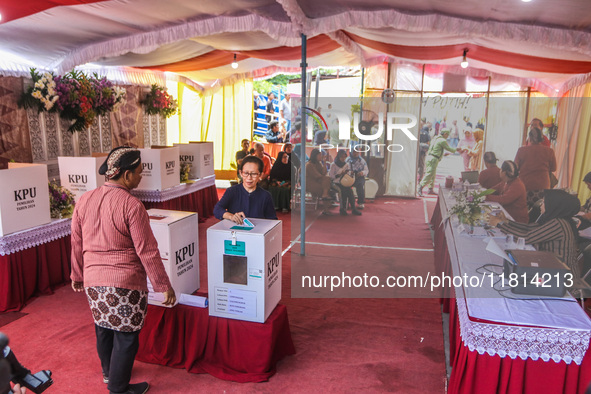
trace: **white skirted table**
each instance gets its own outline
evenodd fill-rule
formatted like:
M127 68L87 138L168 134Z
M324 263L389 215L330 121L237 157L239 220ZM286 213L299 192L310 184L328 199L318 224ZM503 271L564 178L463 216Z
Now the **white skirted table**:
M564 300L538 299L534 296L515 295L510 292L501 294L492 285L490 278L482 268L484 264L502 265L502 258L487 252L484 238L459 232L454 220L446 221L448 208L451 204L449 190L440 187L439 200L431 222L435 230L435 259L437 270L450 275L484 278L481 286L455 287L456 299L447 299L444 303L450 310L450 359L453 368L449 384L449 393L499 393L524 393L555 392L576 393L584 390L591 381L591 359L588 350L591 333L591 320L574 298Z

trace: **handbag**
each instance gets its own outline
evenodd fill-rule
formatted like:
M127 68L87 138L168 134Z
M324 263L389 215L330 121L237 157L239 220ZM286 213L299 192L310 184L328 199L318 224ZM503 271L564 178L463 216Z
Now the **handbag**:
M550 184L550 188L552 189L558 184L558 180L556 176L551 172L549 172Z
M341 186L346 187L352 187L355 181L355 177L350 174L349 171L347 171L340 177L339 182Z

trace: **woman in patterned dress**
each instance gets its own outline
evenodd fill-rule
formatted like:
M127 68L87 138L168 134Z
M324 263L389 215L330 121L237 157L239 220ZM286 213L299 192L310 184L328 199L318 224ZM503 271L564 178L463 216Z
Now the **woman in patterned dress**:
M112 150L99 170L109 180L101 187L85 193L76 204L72 219L72 288L79 293L85 290L95 323L98 353L103 373L103 381L108 384L109 393L145 393L150 386L147 382L129 384L134 361L139 345L139 335L147 309L147 277L156 292L164 292L164 305L175 305L176 297L161 260L156 241L150 227L147 213L142 203L129 193L141 182L142 167L139 150L129 147L119 147Z

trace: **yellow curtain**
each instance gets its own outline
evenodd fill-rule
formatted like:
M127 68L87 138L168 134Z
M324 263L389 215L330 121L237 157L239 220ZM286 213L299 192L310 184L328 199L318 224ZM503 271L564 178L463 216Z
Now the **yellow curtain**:
M253 98L253 86L252 79L239 81L231 85L225 86L218 90L201 98L201 115L199 141L214 141L214 169L219 170L231 170L230 164L235 158L235 152L240 149L240 140L252 138Z
M587 105L588 101L585 97L591 93L591 85L583 85L570 90L565 96L561 98L558 104L558 112L557 116L558 126L558 132L557 143L554 151L556 155L556 160L558 168L557 174L559 187L568 187L577 190L581 190L580 187L581 180L585 173L585 168L589 168L590 161L584 157L584 150L579 149L588 145L589 131L589 119L591 108ZM576 176L574 175L583 172L583 176Z
M590 192L582 180L586 173L591 171L591 101L589 98L591 95L591 83L578 87L568 92L566 96L561 99L559 104L558 117L559 128L558 133L558 139L560 142L562 134L567 134L571 130L572 135L568 137L564 143L559 145L568 145L568 150L562 149L566 160L561 156L561 164L566 164L571 171L564 171L559 167L560 174L569 175L566 180L560 176L561 186L567 186L578 192L579 199L583 202L590 196Z

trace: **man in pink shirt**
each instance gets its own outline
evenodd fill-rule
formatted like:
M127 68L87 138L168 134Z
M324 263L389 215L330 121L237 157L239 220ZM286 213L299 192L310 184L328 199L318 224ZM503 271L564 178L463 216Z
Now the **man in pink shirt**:
M71 239L72 249L72 259L71 278L74 291L86 293L94 320L97 340L97 349L103 373L103 381L108 384L109 393L145 393L150 386L147 382L129 384L134 361L139 345L139 335L147 309L147 278L149 278L155 291L164 293L164 305L174 305L176 297L162 263L156 241L150 227L147 213L142 203L129 193L141 182L142 167L139 150L129 147L119 147L112 150L98 172L109 180L103 186L84 194L77 203L73 214Z

